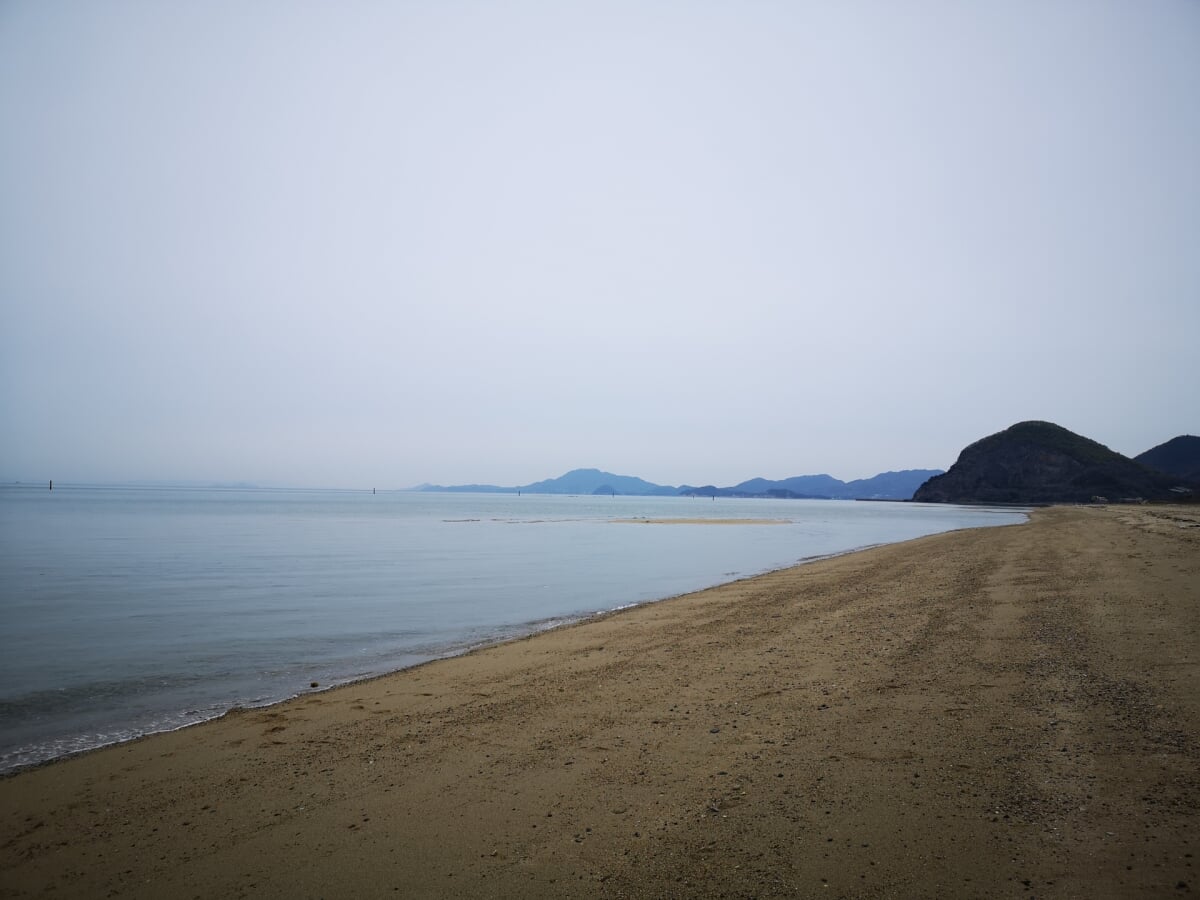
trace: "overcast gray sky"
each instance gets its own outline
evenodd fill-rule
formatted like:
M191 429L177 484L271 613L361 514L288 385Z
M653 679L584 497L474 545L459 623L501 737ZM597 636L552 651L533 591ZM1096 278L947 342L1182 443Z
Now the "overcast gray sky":
M0 7L0 478L77 480L190 479L349 487L471 482L524 483L587 465L676 485L826 472L847 480L897 468L949 467L965 444L1027 418L1051 420L1131 455L1200 425L1200 4L1191 0L1022 2L158 2L5 0Z

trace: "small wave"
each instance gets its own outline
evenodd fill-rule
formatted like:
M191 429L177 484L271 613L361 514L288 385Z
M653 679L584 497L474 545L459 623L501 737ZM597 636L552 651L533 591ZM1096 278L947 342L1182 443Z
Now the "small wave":
M215 709L205 712L195 710L168 716L161 716L143 723L118 728L85 731L26 742L0 751L0 773L7 774L26 768L43 764L61 758L75 755L130 741L152 734L174 731L216 718L224 714L227 709Z

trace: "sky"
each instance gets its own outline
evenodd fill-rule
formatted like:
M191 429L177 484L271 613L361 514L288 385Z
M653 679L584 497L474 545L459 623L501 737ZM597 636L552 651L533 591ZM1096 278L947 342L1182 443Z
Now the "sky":
M606 2L3 0L0 24L0 480L250 482L276 486L403 487L425 482L523 484L586 466L678 485L825 473L847 480L903 468L948 468L966 444L1025 419L1048 419L1131 456L1200 426L1200 9L1196 0L1013 0L1009 2Z

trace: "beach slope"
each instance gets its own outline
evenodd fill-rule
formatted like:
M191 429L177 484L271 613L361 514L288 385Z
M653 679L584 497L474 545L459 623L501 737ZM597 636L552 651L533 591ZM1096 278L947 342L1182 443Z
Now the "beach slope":
M70 759L0 779L0 894L16 897L355 897L1163 897L1200 890L1195 858L1200 782L1200 509L1137 507L1038 509L1028 524L944 534L825 560L665 601L423 667Z

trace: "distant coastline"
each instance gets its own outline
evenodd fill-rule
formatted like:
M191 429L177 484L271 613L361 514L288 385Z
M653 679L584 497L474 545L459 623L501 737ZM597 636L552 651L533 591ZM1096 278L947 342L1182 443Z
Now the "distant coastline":
M869 478L845 482L826 474L795 476L780 480L753 478L731 486L659 485L634 476L619 475L594 468L572 470L559 477L518 486L500 486L488 484L440 485L422 484L407 490L423 492L565 494L578 495L673 496L782 499L909 500L919 486L930 478L943 472L939 469L920 469L884 472Z

